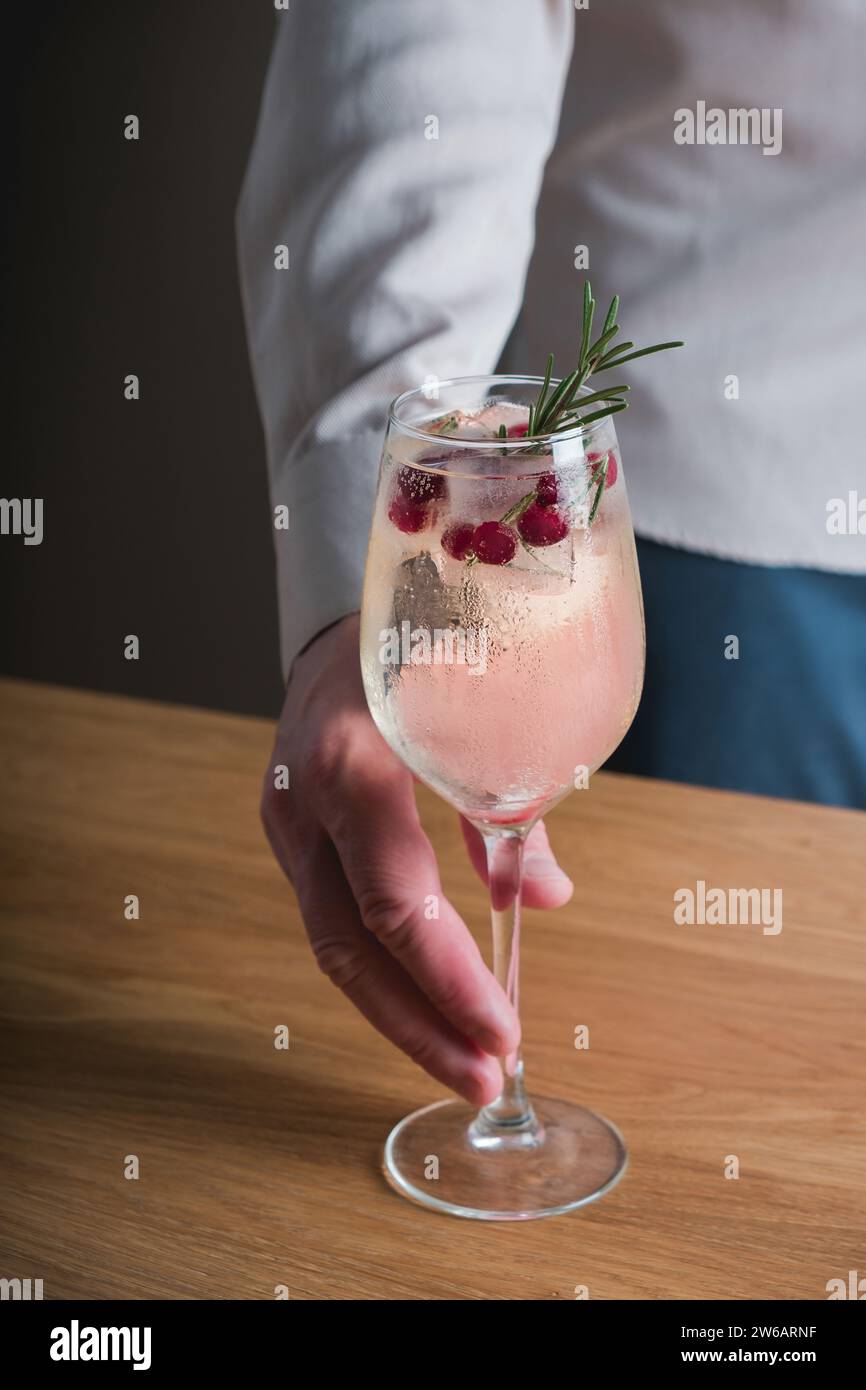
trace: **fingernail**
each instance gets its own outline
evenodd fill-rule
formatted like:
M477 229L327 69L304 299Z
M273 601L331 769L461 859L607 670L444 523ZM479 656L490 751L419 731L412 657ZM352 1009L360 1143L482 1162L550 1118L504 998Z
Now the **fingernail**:
M540 855L531 855L526 858L524 865L524 876L532 879L537 882L558 883L564 886L573 887L572 881L559 866L554 859Z

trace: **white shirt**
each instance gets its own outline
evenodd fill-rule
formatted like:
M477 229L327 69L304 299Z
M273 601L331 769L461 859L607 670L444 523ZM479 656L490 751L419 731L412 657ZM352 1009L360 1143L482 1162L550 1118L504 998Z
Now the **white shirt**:
M621 336L642 344L684 337L687 348L644 359L616 374L631 383L631 409L616 419L637 531L647 538L734 560L866 572L866 534L831 521L834 499L866 512L866 98L866 6L852 0L590 0L586 10L558 0L300 0L277 16L277 34L238 214L241 275L252 364L264 424L274 506L289 506L289 529L276 531L283 667L318 630L358 606L387 403L396 393L429 379L501 370L541 373L550 350L564 375L577 359L581 246L602 313L614 291L621 295ZM748 128L727 112L763 108L765 143L734 143ZM279 246L287 247L289 267L277 268Z

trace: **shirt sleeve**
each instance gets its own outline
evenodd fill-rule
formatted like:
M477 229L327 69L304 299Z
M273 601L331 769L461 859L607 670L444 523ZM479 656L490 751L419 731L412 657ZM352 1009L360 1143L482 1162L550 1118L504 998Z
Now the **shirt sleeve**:
M572 40L572 5L564 0L317 0L277 14L277 31L237 216L241 284L252 369L264 427L273 507L288 507L288 527L275 530L283 668L322 628L359 607L367 540L387 405L396 394L429 379L493 371L521 303L544 164L554 141Z

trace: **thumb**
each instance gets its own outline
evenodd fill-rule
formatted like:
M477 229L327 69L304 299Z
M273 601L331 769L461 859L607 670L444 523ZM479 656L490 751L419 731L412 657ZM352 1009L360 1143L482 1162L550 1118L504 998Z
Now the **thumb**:
M544 822L535 825L527 838L524 851L523 902L529 908L553 909L564 905L572 896L574 885L558 864L551 849ZM489 883L486 851L482 835L469 821L461 817L461 826L471 862L484 883Z

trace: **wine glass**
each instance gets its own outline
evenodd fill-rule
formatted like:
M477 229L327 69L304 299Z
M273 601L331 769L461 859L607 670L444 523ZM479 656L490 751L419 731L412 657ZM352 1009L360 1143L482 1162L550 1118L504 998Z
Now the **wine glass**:
M369 544L361 621L361 665L369 710L386 741L411 770L477 827L485 842L491 886L494 974L517 1009L521 879L524 840L535 823L571 790L582 787L622 740L639 703L644 667L643 610L631 518L612 418L529 440L526 433L529 408L543 383L536 377L466 377L406 392L390 407ZM603 1195L624 1174L628 1154L614 1125L569 1100L527 1097L520 1052L504 1058L501 1094L478 1112L457 1098L437 1102L409 1115L389 1134L384 1153L385 1174L395 1188L414 1201L461 1217L516 1221L568 1211Z

